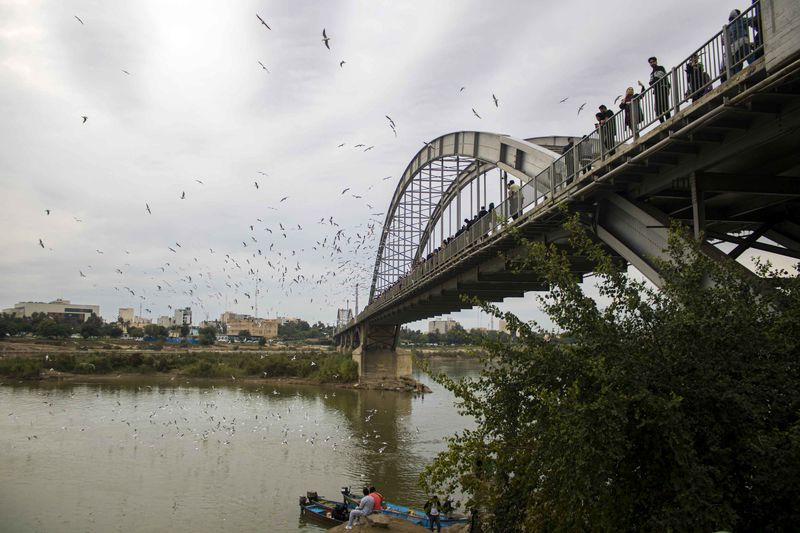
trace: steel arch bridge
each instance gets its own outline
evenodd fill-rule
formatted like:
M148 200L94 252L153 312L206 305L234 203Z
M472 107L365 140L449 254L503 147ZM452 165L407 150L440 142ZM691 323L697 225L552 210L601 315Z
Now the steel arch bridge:
M531 181L558 157L557 153L532 142L494 133L471 131L447 133L428 143L412 159L405 169L391 200L378 247L369 299L370 304L412 268L425 254L433 251L436 234L441 239L447 235L451 235L462 225L462 216L466 214L471 220L483 207L495 202L499 204L506 195L509 175L519 183ZM543 138L551 143L558 142L559 138Z

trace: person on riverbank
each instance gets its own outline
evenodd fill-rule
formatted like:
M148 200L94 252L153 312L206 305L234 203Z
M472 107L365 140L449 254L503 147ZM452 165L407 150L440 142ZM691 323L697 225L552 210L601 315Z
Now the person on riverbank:
M381 494L378 492L374 486L369 487L370 495L374 501L374 506L373 511L377 512L382 510L382 502L383 498Z
M440 513L441 505L440 501L437 495L434 495L427 500L424 506L424 509L429 519L430 527L430 531L434 531L434 523L437 527L437 532L440 533L441 529Z
M352 530L354 521L358 518L368 516L373 511L375 502L372 496L370 496L370 490L365 486L362 491L363 492L363 496L357 508L350 511L348 523L345 529Z

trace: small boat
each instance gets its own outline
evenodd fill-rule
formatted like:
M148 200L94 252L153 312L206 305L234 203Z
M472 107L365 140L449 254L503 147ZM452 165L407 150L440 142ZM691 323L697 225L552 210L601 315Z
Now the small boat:
M424 527L430 529L431 526L429 517L424 511L388 502L383 500L381 512L387 515L407 520ZM443 528L459 524L465 524L469 522L469 518L461 513L454 512L440 515L440 519L441 527ZM360 498L350 493L348 488L343 487L342 492L346 501L351 508L359 506Z
M347 522L349 515L349 510L345 503L319 497L316 492L309 491L305 496L300 496L299 503L302 515L327 525L334 526Z

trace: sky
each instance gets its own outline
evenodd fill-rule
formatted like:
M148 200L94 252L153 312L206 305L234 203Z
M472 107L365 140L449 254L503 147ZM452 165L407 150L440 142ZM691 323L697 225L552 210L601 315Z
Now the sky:
M119 307L133 307L147 319L172 314L175 308L191 306L195 323L230 311L254 315L258 278L258 317L288 316L334 324L338 307L353 306L358 282L361 310L366 302L385 213L404 168L426 141L453 131L487 131L525 138L548 135L581 135L592 130L594 109L650 75L647 57L655 54L666 68L678 63L723 26L731 9L748 5L718 0L545 2L498 0L392 1L74 1L0 0L0 309L22 301L51 301L59 297L83 304L98 304L105 320L115 320ZM501 304L525 320L542 320L534 293ZM489 318L474 309L452 315L467 328L489 326ZM588 112L577 115L577 107L586 101ZM328 50L322 40L323 27L330 39Z

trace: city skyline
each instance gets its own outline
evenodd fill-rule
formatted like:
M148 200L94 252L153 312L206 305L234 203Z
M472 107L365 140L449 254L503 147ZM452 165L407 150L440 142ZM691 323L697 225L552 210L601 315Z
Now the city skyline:
M319 5L307 3L265 5L254 2L230 6L150 3L14 3L2 7L0 34L0 104L9 126L0 133L0 182L4 188L0 300L5 307L22 300L94 301L105 311L132 306L150 318L171 314L168 307L193 307L198 321L232 311L262 316L298 316L309 322L335 323L337 309L354 304L357 282L362 310L366 304L381 226L400 174L424 142L453 130L497 131L521 138L545 135L581 135L591 130L593 111L650 73L646 58L653 54L670 67L726 22L731 3L681 1L634 11L623 1L604 4L604 13L626 12L625 23L611 40L606 26L598 23L597 4L587 2L541 5L506 1L487 9L482 2ZM500 305L526 319L542 319L531 294ZM465 324L477 311L453 314ZM324 27L330 40L328 51L320 37ZM587 109L579 116L575 110L586 101ZM258 23L259 12L271 29Z

